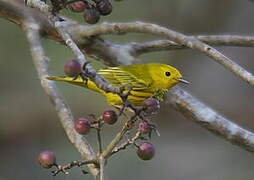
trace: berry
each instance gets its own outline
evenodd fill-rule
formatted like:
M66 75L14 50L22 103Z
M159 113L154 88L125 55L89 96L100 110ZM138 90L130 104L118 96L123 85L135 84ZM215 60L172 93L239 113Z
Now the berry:
M74 12L83 12L86 7L88 7L88 3L85 1L77 1L69 4L69 8Z
M151 132L152 129L150 124L149 123L145 121L141 121L139 124L139 131L144 134L146 134L150 132Z
M64 66L64 71L67 76L74 77L78 76L81 72L81 67L80 63L76 60L70 60L66 62Z
M144 106L149 112L153 112L157 111L160 107L159 101L155 98L147 98L149 99L145 99L143 102Z
M38 157L38 161L40 165L44 168L51 168L54 164L55 166L56 160L56 158L54 153L53 152L45 151L46 152L41 152Z
M100 18L100 14L98 10L93 6L91 7L89 7L85 8L84 13L84 15L83 15L86 22L90 24L94 24L98 22Z
M104 15L109 15L112 11L112 4L107 0L100 0L96 5L96 9L101 13L99 14L106 16Z
M140 145L139 146L137 152L138 157L143 160L149 160L153 158L155 154L155 150L154 146L150 143L149 142L145 142Z
M79 118L79 119L75 121L74 126L75 129L78 133L83 135L89 133L91 128L91 124L90 121L84 118Z
M112 124L116 123L116 122L118 118L118 116L115 111L111 110L108 110L104 112L102 118L102 119L104 122L112 125Z

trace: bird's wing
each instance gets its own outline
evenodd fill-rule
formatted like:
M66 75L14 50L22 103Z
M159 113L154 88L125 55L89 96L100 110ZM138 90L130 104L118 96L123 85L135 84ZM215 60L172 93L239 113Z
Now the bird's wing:
M111 68L99 70L98 74L102 75L105 78L113 85L118 87L123 86L128 86L130 85L133 90L142 90L149 89L150 85L151 87L151 82L143 81L145 80L141 79L143 77L137 77L133 74L118 67L113 67Z

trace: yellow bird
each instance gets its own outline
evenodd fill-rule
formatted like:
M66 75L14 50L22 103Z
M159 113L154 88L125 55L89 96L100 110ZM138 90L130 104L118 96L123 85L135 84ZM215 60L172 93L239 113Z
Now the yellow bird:
M154 97L161 101L162 101L165 94L168 90L180 82L187 83L189 81L184 80L180 72L175 68L169 65L156 63L150 63L146 64L138 64L122 66L114 67L110 67L106 69L102 69L97 72L106 79L110 83L114 86L118 87L127 86L131 87L130 95L128 96L128 100L133 104L137 106L142 106L145 99L152 97ZM123 105L123 101L117 94L111 93L107 93L101 89L97 87L95 83L89 79L85 83L81 77L81 76L75 79L67 76L61 77L52 76L47 79L58 81L62 81L70 83L79 86L81 86L99 93L105 96L107 100L110 105L115 106Z

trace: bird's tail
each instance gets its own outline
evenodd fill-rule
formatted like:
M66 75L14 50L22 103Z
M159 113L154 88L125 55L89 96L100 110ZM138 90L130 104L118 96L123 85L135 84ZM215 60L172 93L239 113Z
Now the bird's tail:
M79 86L83 87L88 88L86 83L85 83L81 77L76 78L65 76L60 77L58 76L51 76L47 77L47 79L57 81L61 81L66 82Z
M87 82L83 80L80 76L76 78L65 76L60 77L58 76L50 76L48 77L47 78L47 79L57 81L61 81L69 83L74 85L83 87L89 89L90 89L99 93L104 94L105 92L97 87L94 82L88 79Z

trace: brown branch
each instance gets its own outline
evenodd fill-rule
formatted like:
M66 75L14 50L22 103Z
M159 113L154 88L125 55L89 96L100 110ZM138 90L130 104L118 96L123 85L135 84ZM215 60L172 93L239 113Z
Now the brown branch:
M114 148L109 156L111 156L116 153L127 148L128 146L134 144L136 140L140 138L142 134L141 133L139 130L132 138L127 140L118 146Z
M105 159L106 159L111 155L113 151L120 142L128 130L130 130L133 126L136 121L139 117L140 113L135 112L135 114L126 121L124 125L120 131L121 132L118 132L114 138L102 153L101 156Z
M103 159L104 158L105 159L109 157L113 150L118 144L122 139L124 135L125 135L129 128L128 123L127 121L119 133L117 133L113 140L110 143L102 153L101 155Z
M42 86L45 92L49 97L55 108L59 117L63 127L69 139L78 150L82 154L83 158L87 160L96 159L96 156L91 147L84 137L77 133L74 128L74 119L69 106L65 103L61 94L54 82L46 79L49 75L48 68L48 64L49 58L45 54L40 41L39 36L39 28L38 24L30 22L24 23L24 29L26 33L27 38L30 45L30 48L34 64L38 73L39 78ZM95 176L97 176L99 172L97 168L93 163L88 165L91 173ZM31 17L30 20L31 22Z
M105 178L104 172L105 162L105 158L102 156L99 157L100 172L100 180L104 180Z
M62 172L63 173L67 175L70 173L66 171L74 167L80 167L84 165L93 164L97 166L98 166L98 161L96 160L89 160L87 161L73 161L65 165L54 165L58 168L57 169L52 171L53 176L55 176L60 173ZM83 171L84 173L84 170Z
M228 141L247 150L247 151L254 152L254 134L242 128L238 125L230 121L224 117L219 114L211 108L201 102L187 92L183 90L179 87L175 87L169 92L167 97L168 101L167 102L177 110L183 114L186 118L191 119L195 122L199 124L213 133L222 137Z
M102 146L101 131L102 125L100 119L98 122L98 128L96 129L97 133L98 148L99 155L100 154L102 153L102 148L103 150Z
M200 36L191 36L203 42L213 46L228 46L247 47L254 47L254 37L252 36L248 36L228 35L204 35ZM180 45L172 41L168 40L155 40L157 41L152 41L141 43L136 42L130 43L130 46L132 46L132 51L131 49L132 54L136 55L136 56L141 54L146 53L157 51L173 50L178 49L186 49L187 47L183 45Z

